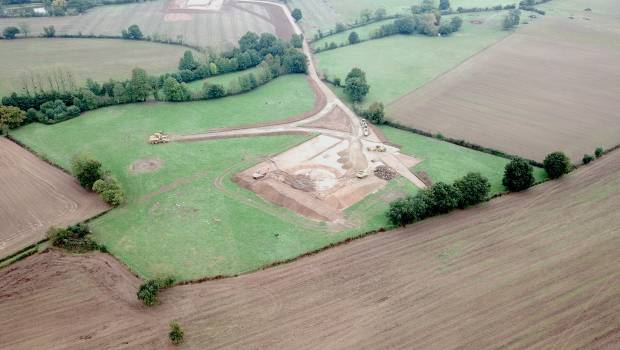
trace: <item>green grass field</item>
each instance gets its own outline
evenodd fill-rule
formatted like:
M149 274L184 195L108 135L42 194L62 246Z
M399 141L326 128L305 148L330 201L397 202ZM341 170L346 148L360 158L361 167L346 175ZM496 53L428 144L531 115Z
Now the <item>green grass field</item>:
M390 127L380 127L384 134L391 142L402 146L401 152L424 160L412 169L413 172L424 171L436 182L441 182L451 183L460 178L469 172L478 172L489 179L491 186L491 193L495 194L506 190L502 184L504 168L509 161L507 159L476 151L436 139L424 136ZM544 169L536 168L534 174L537 181L545 179L546 175Z
M0 40L0 97L22 88L21 80L24 76L29 77L30 73L41 76L45 87L46 78L55 70L59 69L69 72L73 75L76 84L83 85L87 77L100 81L111 79L125 79L130 78L132 69L138 67L145 69L150 74L158 74L176 71L178 63L186 48L179 46L146 42L108 39L38 39Z
M202 90L205 82L208 82L212 84L219 84L224 86L224 88L228 88L230 83L238 79L240 77L252 73L256 74L259 68L252 68L246 70L225 74L212 77L202 80L193 82L186 84L188 89L193 92L203 91Z
M343 80L353 67L359 67L367 73L367 79L371 87L365 102L367 104L377 100L387 104L425 84L459 64L468 58L506 36L507 32L501 30L500 22L504 15L501 11L491 13L463 14L464 25L460 32L445 38L420 36L395 36L366 42L333 50L322 52L317 55L319 69L327 74L330 78L339 77ZM484 24L471 24L471 20L483 20Z
M13 136L36 151L65 168L69 167L71 156L78 152L85 153L99 160L120 180L127 194L127 203L90 223L95 238L130 268L144 278L172 275L181 280L199 279L206 276L231 275L253 270L280 260L286 260L346 238L389 225L384 214L391 200L417 190L401 177L345 211L351 228L334 231L325 224L308 220L284 208L267 203L250 191L241 188L231 181L231 175L256 163L263 157L281 152L311 136L280 136L256 138L243 138L187 143L172 143L154 146L146 143L148 135L157 130L180 134L203 131L210 128L225 127L287 117L311 109L313 102L313 93L302 75L282 77L250 93L218 100L175 104L153 103L118 106L96 110L74 119L51 126L32 124L13 131ZM415 168L427 171L438 181L451 181L472 169L489 176L496 190L505 160L416 135L387 128L383 130L393 142L403 144L405 152L426 160ZM135 161L145 159L161 161L161 168L151 173L135 173L130 168Z

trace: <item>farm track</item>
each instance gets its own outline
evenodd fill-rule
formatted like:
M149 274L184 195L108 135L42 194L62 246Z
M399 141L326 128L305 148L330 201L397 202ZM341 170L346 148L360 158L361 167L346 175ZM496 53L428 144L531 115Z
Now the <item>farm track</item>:
M97 215L107 210L108 206L100 200L98 196L81 188L75 179L69 175L37 158L37 157L13 142L0 137L0 188L4 189L0 204L0 257L7 256L23 247L36 242L43 238L48 228L53 225L62 226L76 223Z
M0 270L0 308L4 311L0 326L4 331L0 348L23 349L133 348L166 348L168 322L176 318L185 328L187 348L217 348L374 349L378 348L471 349L617 349L620 344L620 272L616 269L620 261L620 218L615 211L620 205L620 152L613 152L588 167L583 167L559 181L548 182L526 192L498 198L482 206L425 221L407 228L373 235L285 265L234 278L176 287L161 293L162 304L150 309L140 306L134 295L139 281L110 256L99 254L73 256L54 251L36 255Z

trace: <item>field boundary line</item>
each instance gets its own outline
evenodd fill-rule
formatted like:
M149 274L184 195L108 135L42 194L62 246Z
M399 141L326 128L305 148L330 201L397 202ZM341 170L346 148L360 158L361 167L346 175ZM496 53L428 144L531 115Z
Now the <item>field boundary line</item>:
M405 98L419 90L436 81L451 73L458 68L464 64L474 59L478 56L484 53L494 47L502 43L512 36L518 32L514 31L497 41L485 47L481 50L477 52L472 55L467 57L448 70L442 73L420 86L412 90L406 94L392 101L387 104L388 110L391 105L395 104Z

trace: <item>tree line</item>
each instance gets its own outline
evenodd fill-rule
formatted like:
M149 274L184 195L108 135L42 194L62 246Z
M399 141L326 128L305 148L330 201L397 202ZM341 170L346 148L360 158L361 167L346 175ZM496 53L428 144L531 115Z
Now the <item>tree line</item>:
M84 87L77 88L66 75L58 73L55 77L23 79L26 87L19 93L15 92L8 96L2 98L2 105L15 107L26 113L22 123L37 122L52 124L72 118L85 111L112 105L137 102L143 102L152 97L156 100L181 101L217 98L249 91L283 74L307 72L307 57L296 48L303 39L293 38L293 43L286 42L269 33L259 35L248 31L238 42L239 46L227 52L210 54L201 60L197 60L191 51L186 51L180 60L177 72L154 76L148 75L144 69L135 68L130 79L122 81L111 79L101 84L88 78ZM257 73L243 76L226 89L218 85L206 85L202 93L191 95L183 83L190 82L222 74L248 69L260 65ZM15 127L15 121L21 118L12 118L11 127Z
M491 186L488 179L477 173L468 173L467 175L451 184L439 182L427 189L420 191L416 195L397 200L392 202L386 214L392 225L404 226L434 216L448 213L458 208L462 209L473 206L488 200ZM532 165L526 160L519 158L513 158L505 167L502 183L509 192L521 192L533 186L535 182ZM569 158L563 152L553 152L546 156L543 165L549 179L558 179L570 172L573 168Z

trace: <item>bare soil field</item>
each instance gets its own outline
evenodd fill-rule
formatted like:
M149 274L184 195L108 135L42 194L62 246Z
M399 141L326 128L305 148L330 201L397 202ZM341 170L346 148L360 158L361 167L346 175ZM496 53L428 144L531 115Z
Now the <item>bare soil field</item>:
M2 194L0 200L0 259L30 244L37 242L44 237L45 233L50 226L64 226L82 221L98 214L108 209L107 205L95 194L84 190L74 178L41 160L15 143L4 138L0 137L0 189Z
M289 23L281 20L281 11L277 11L270 6L264 6L253 4L239 4L234 0L226 0L218 11L179 6L175 0L165 1L160 0L141 3L95 7L84 15L60 17L16 18L0 18L0 28L26 23L30 25L32 35L38 35L43 32L43 26L55 25L57 34L108 35L120 35L122 30L133 24L137 24L144 34L160 40L179 40L192 45L218 49L229 48L236 44L238 39L248 31L260 33L266 32L287 34L291 31ZM291 39L289 34L286 38Z
M411 127L469 141L540 161L551 151L564 150L576 164L585 153L592 153L597 146L610 147L620 143L620 101L617 97L620 93L620 69L617 64L620 60L620 37L617 22L607 22L606 17L593 14L584 14L572 19L562 16L549 16L518 31L506 39L470 59L434 81L389 105L388 110L389 119Z
M140 348L172 348L167 339L168 323L175 318L185 328L186 348L375 349L379 348L434 349L617 349L620 345L620 254L620 216L616 215L620 200L620 152L615 152L559 181L548 182L524 193L501 197L474 209L457 212L396 231L381 233L284 265L240 277L178 287L160 293L162 304L150 309L140 307L134 295L138 282L110 257L105 255L69 256L54 251L39 254L0 270L1 348L21 349Z
M47 78L58 70L71 73L77 85L83 85L88 77L98 81L106 81L111 78L116 79L130 79L132 69L139 67L144 69L150 74L160 74L176 71L180 59L187 48L180 46L137 41L105 39L56 39L1 40L0 46L0 96L22 89L24 78L29 83L31 77L41 77L46 89Z

